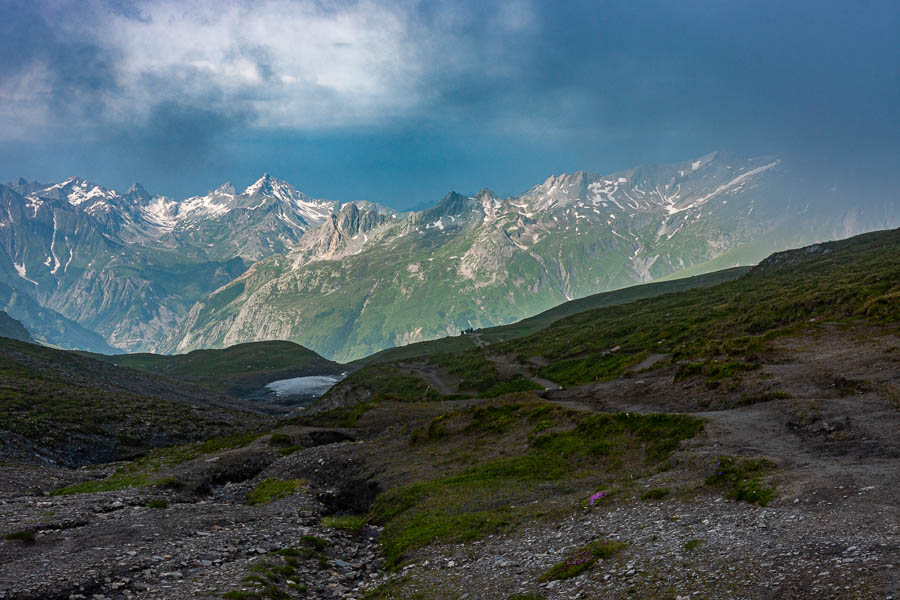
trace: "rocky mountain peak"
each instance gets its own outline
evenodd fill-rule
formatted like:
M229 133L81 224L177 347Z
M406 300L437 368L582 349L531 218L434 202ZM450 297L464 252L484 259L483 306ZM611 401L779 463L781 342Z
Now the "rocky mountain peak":
M138 182L134 182L128 189L125 194L129 199L147 201L152 198L151 194Z
M475 205L473 199L462 195L452 190L442 198L434 207L427 209L421 213L426 219L437 218L443 216L458 215L466 213L471 211Z
M264 194L272 192L274 187L279 184L284 185L289 185L282 181L273 178L269 173L264 173L262 177L261 177L243 191L243 195L249 196L253 196L260 193Z
M235 189L230 182L226 182L211 192L211 195L235 195Z

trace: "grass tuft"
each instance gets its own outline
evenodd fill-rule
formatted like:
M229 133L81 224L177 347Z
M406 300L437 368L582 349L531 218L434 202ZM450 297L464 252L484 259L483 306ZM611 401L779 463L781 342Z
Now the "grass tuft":
M644 492L640 496L642 500L660 500L667 497L670 493L670 490L666 488L654 488Z
M283 481L271 478L262 481L251 491L247 494L246 504L251 506L267 504L272 502L289 496L295 493L300 489L306 486L308 481L304 479L296 479Z
M330 528L348 531L361 531L364 527L368 518L364 515L344 515L342 516L336 516L326 517L322 519L322 526Z
M573 552L563 561L555 565L538 577L537 582L546 582L571 578L576 576L589 569L599 560L608 559L618 554L625 544L614 541L595 541Z
M35 538L32 532L28 531L17 531L5 535L4 539L8 541L18 541L26 543L35 543Z
M765 487L762 481L763 476L776 468L775 464L765 459L737 459L730 457L720 457L712 474L706 478L706 485L724 488L726 497L735 500L766 506L775 496L775 487Z
M700 546L704 541L700 539L692 539L685 542L683 547L686 552L690 552L694 550Z

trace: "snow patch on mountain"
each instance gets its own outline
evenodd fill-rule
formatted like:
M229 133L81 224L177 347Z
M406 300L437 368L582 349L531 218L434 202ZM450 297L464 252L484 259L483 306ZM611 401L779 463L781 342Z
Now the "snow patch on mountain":
M711 199L729 190L753 176L764 172L778 165L780 161L776 160L741 174L726 183L719 186L711 192L697 199L692 201L685 206L679 207L675 204L667 204L666 209L670 215L687 210L696 208L703 205Z
M37 286L39 283L27 277L27 271L24 262L20 264L13 262L13 265L19 276L23 279L32 283Z

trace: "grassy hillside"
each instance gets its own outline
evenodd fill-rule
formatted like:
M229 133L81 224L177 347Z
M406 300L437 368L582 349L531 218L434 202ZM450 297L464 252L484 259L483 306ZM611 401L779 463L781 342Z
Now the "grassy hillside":
M77 465L116 460L137 456L155 447L187 442L245 431L268 421L266 417L243 410L227 398L194 386L97 361L81 355L8 339L0 339L0 452L13 455L39 455L63 464Z
M526 366L533 374L566 387L615 378L652 355L661 355L675 363L690 361L685 367L715 377L718 372L752 367L754 353L763 349L768 338L826 321L869 321L895 326L900 317L900 230L889 230L775 254L736 280L584 311L552 322L548 327L531 334L479 348L459 349L447 344L447 352L429 357L432 366L462 383L460 388L480 395L516 379L516 375L496 369L490 357L507 356ZM367 376L366 368L328 394L346 394L346 386L356 385L368 389L367 396L380 394L379 379ZM373 361L413 358L409 350L392 355L384 353L369 358ZM530 324L511 326L521 332L553 317L537 316ZM435 352L443 347L437 344L417 350ZM676 282L655 283L659 292ZM715 275L724 279L741 271L728 271ZM503 337L498 327L484 337ZM633 294L641 288L632 288L612 294Z
M221 350L199 350L181 355L162 355L145 353L118 355L90 355L98 360L151 373L160 374L238 395L255 390L274 380L317 374L341 372L343 366L323 358L313 351L292 342L284 341L271 341L240 344Z
M510 325L490 328L484 330L479 334L485 342L492 343L511 340L535 333L568 316L603 307L621 305L639 300L691 289L707 287L734 280L750 271L751 267L734 267L711 273L634 286L610 292L592 295L565 303L534 316Z
M486 328L477 332L477 338L484 343L507 341L532 334L565 317L592 309L622 304L688 289L710 286L735 279L748 272L751 267L735 267L712 273L662 282L657 282L633 286L610 292L595 294L564 303L536 315L508 325ZM459 352L477 347L474 335L460 335L388 349L351 363L358 366L413 359L440 354Z
M900 319L900 230L891 230L774 254L738 280L709 288L693 290L586 312L558 321L540 333L490 347L489 351L519 356L525 359L538 357L548 364L539 374L562 385L576 385L617 375L651 353L671 354L673 359L708 359L718 356L749 359L766 337L827 321L861 320L895 325Z

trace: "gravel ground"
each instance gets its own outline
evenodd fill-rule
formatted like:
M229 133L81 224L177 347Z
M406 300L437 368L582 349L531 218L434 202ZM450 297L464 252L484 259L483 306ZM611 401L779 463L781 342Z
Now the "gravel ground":
M514 594L535 593L546 599L589 598L886 598L900 597L900 511L896 506L868 505L867 491L846 490L849 496L838 505L807 499L766 508L710 496L687 502L640 502L588 512L577 511L562 522L529 526L509 536L495 536L476 544L434 548L422 554L423 561L406 569L416 582L404 587L409 595L437 587L446 591L447 598L506 598ZM576 549L598 539L622 541L627 545L617 557L602 561L582 575L562 581L538 583L536 578Z

